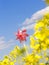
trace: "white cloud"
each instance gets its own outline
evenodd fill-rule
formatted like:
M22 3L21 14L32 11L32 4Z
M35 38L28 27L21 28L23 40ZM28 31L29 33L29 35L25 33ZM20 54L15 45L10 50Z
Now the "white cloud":
M30 24L32 25L25 26L21 28L21 30L26 29L33 29L35 24Z
M31 18L27 18L22 25L23 25L22 29L32 29L34 25L34 24L36 21L37 20L44 15L44 14L49 12L49 6L45 8L41 10L40 10L32 15Z
M0 36L0 50L10 47L12 45L13 45L14 40L12 40L12 39L6 42L5 39L6 38L2 36L1 38Z

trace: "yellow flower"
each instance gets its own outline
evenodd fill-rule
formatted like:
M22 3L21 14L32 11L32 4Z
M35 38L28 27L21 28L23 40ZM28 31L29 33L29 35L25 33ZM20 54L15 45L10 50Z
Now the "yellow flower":
M49 0L45 0L46 4L49 4Z
M47 28L43 28L41 33L45 34L45 36L49 36L49 29Z
M36 39L38 39L42 41L45 39L46 35L45 34L38 31L34 34L34 35Z
M49 61L49 58L47 57L44 59L47 61Z
M13 63L11 60L10 65L14 65L14 61Z
M9 55L14 58L16 58L20 51L19 47L17 45L14 49L14 50L11 51Z
M11 51L10 54L11 57L16 58L17 57L16 53L17 55L16 51Z
M42 21L38 21L40 22L37 22L35 26L35 30L37 30L43 27L44 27L44 23Z
M41 43L42 50L47 50L47 46L46 43Z
M49 47L49 40L48 37L45 41L45 42L47 46L48 49Z
M36 44L33 48L36 50L38 50L40 48L40 44Z
M34 57L32 53L32 55L30 54L24 58L24 61L27 63L34 63Z
M33 48L35 43L35 41L33 37L31 35L30 38L30 47Z
M2 65L9 65L9 60L8 59L4 59L2 62Z
M45 58L47 55L47 53L45 51L44 54Z
M43 16L47 19L49 19L49 12L48 12Z
M45 65L45 63L41 63L38 65Z
M0 65L2 65L2 61L0 61Z
M40 60L42 57L36 54L35 57L35 62L41 61Z

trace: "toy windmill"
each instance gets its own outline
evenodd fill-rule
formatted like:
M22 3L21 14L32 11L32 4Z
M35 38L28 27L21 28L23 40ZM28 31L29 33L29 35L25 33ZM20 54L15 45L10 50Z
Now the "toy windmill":
M21 41L19 42L23 44L24 48L26 48L26 44L25 46L24 41L28 40L25 38L29 36L26 32L28 31L26 29L22 30L19 29L17 33L16 34L16 40L17 40Z

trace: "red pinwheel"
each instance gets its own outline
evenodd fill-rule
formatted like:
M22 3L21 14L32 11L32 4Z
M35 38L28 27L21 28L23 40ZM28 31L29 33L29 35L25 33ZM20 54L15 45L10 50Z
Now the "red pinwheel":
M16 34L16 41L18 39L20 42L25 41L26 41L26 37L30 36L26 33L26 30L21 30L23 31L19 30L18 31Z

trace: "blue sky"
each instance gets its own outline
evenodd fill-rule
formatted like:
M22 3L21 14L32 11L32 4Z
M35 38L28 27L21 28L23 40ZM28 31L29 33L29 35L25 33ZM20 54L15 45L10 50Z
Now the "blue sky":
M16 44L19 44L19 42L15 40L15 35L14 34L20 27L21 29L21 25L25 20L25 19L30 17L37 11L42 9L46 7L45 3L41 0L0 0L0 37L4 37L5 38L4 42L5 41L7 45L9 43L7 43L10 39L14 40L14 44L7 48L3 49L0 50L0 60L3 56L4 55L5 55L9 53L14 47ZM1 43L1 42L0 41L0 43ZM6 52L5 53L5 51L6 51Z

